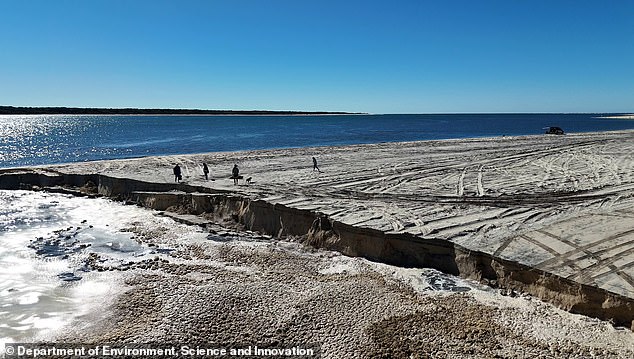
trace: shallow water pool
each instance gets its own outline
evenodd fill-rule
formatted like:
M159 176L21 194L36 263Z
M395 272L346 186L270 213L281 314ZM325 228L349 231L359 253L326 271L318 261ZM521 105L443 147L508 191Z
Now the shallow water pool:
M114 297L114 293L121 290L116 284L119 273L90 271L85 261L92 252L112 262L134 261L155 254L156 250L136 241L132 233L125 231L126 225L133 221L142 221L154 216L153 212L133 206L126 206L104 199L78 198L66 195L26 191L0 191L0 318L0 342L8 342L44 339L74 319L84 315Z

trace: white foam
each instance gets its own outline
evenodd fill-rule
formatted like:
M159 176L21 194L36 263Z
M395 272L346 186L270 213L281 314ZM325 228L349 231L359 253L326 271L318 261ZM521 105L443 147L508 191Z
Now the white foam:
M358 268L359 262L357 259L343 256L341 255L333 255L327 263L328 265L324 267L319 269L318 273L327 275L334 274L356 274L360 272Z

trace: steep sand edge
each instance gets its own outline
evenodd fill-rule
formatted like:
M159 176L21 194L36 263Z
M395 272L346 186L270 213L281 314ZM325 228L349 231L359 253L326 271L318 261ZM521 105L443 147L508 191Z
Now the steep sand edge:
M610 318L629 326L632 311L630 301L634 292L631 219L634 214L634 130L557 136L533 136L397 143L352 146L216 153L81 163L25 169L3 169L2 187L71 185L84 188L89 181L100 194L141 202L153 208L166 208L166 202L193 213L213 211L213 216L238 222L247 227L280 236L304 234L309 243L376 260L410 266L428 266L532 293L572 311ZM246 177L252 177L251 185L233 186L227 175L234 162L238 163ZM180 162L186 183L174 183L170 167ZM214 181L205 181L199 168L203 162L209 163ZM317 156L322 172L312 171L311 156ZM217 175L224 167L227 176Z

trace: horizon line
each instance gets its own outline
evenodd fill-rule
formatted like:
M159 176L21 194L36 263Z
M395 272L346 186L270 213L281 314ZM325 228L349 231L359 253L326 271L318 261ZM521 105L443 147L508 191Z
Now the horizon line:
M470 115L493 114L614 114L633 115L634 111L622 112L572 112L568 111L558 112L539 112L528 111L510 112L506 111L478 112L389 112L381 113L359 112L337 111L315 111L293 110L265 110L257 109L243 110L221 109L179 108L165 108L119 107L80 107L58 106L14 106L0 105L0 115L117 115L132 115L147 114L158 115L162 114L225 115L235 114L244 115L336 115Z

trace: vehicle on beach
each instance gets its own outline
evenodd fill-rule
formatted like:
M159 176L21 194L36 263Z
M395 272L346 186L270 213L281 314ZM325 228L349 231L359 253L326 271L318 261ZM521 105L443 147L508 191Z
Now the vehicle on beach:
M561 127L556 127L552 126L551 127L547 127L545 133L548 134L563 135L564 133L563 129L559 128Z

